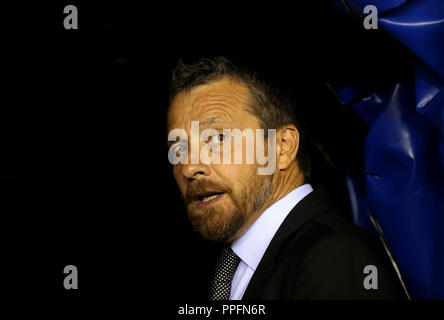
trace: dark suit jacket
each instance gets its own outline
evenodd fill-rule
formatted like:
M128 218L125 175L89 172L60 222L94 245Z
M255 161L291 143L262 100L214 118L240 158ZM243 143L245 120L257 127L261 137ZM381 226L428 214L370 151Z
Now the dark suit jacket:
M386 254L373 238L352 223L342 218L327 204L319 191L313 191L296 205L288 215L273 238L257 268L243 296L243 300L262 299L406 299L399 281ZM374 265L377 269L378 289L364 289L364 278L369 275L363 272L366 265Z

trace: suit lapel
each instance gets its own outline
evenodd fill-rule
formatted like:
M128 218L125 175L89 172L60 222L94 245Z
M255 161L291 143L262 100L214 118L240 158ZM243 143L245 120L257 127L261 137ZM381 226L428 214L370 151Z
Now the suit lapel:
M312 192L300 201L291 211L287 216L281 225L270 243L250 281L248 286L243 296L243 300L250 300L259 299L271 271L281 252L284 250L289 239L293 238L294 236L305 224L318 215L326 211L331 209L326 203L320 191L317 190Z

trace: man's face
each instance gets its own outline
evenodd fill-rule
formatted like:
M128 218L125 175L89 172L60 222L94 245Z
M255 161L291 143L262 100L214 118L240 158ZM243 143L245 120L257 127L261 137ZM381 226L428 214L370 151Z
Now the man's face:
M194 227L206 238L212 240L228 240L236 236L241 228L246 225L264 204L270 193L273 176L257 175L257 164L246 164L245 158L246 152L245 137L242 148L242 164L220 164L205 164L201 162L193 164L189 160L187 164L176 164L173 168L174 177L180 189L187 210L188 216ZM191 139L191 121L199 121L199 130L214 129L223 135L223 129L252 129L255 133L260 127L259 120L247 110L250 100L248 88L236 82L225 78L208 84L196 87L190 92L178 94L172 102L168 115L168 130L177 129L184 129L187 133L189 139ZM207 142L198 141L200 148ZM190 148L191 140L187 146ZM233 154L235 149L231 148Z

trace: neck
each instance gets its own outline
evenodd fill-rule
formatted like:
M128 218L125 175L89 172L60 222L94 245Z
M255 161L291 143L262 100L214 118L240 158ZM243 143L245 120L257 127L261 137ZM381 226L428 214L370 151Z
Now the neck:
M224 244L228 245L239 239L258 218L266 209L284 197L288 194L293 190L305 183L304 177L302 173L298 171L298 174L292 174L284 171L272 180L273 186L272 191L267 199L260 209L250 214L243 226L235 233L235 235L226 240Z

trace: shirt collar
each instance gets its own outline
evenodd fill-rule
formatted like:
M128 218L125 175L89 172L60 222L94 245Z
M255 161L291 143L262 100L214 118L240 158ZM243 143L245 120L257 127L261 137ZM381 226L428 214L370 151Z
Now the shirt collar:
M242 261L248 265L254 272L273 237L288 214L297 203L314 190L310 184L305 184L293 190L284 197L273 204L264 211L241 237L234 242L231 246L232 249Z

